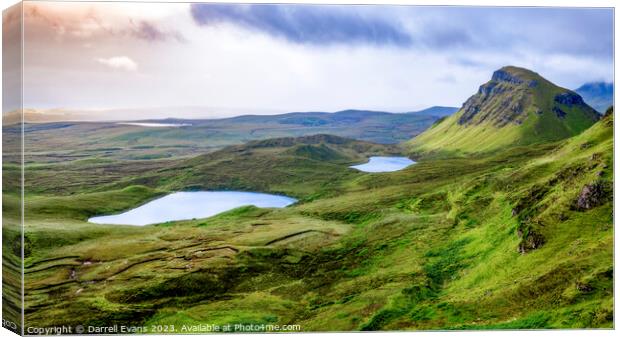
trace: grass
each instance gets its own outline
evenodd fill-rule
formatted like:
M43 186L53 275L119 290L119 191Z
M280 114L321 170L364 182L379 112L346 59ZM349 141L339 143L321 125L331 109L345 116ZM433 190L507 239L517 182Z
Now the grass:
M607 184L613 181L613 121L610 116L579 135L562 141L518 147L483 155L423 159L417 164L396 173L366 174L347 168L371 155L397 153L400 148L322 136L247 143L191 158L136 162L137 168L115 160L92 160L58 164L45 163L28 172L32 184L43 187L26 195L26 236L29 246L26 264L26 322L33 327L66 324L188 325L197 324L300 324L303 331L471 329L608 328L613 326L613 225L611 199L605 198L592 209L577 209L574 205L584 186L599 181ZM87 217L130 209L167 192L182 189L238 189L282 193L302 199L297 205L281 209L239 208L212 217L140 227L94 225L86 222ZM51 178L47 172L52 165L66 172L78 172L86 167L102 169L95 184L86 184L92 176L72 174ZM15 216L18 199L10 188L4 194L9 215ZM530 237L535 234L545 239L533 248ZM4 255L17 259L6 244Z

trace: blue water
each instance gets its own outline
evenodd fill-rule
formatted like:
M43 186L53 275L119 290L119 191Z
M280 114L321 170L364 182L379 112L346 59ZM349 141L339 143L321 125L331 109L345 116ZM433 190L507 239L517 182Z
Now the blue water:
M401 170L407 167L416 163L416 162L406 157L388 157L374 156L369 158L369 162L364 164L356 165L349 167L365 172L391 172Z
M250 205L267 208L273 207L278 208L285 207L296 202L296 199L284 196L261 193L247 192L212 191L203 191L201 192L176 192L150 202L136 208L120 214L94 217L90 218L88 222L100 224L131 225L141 226L172 221L209 217L238 207Z

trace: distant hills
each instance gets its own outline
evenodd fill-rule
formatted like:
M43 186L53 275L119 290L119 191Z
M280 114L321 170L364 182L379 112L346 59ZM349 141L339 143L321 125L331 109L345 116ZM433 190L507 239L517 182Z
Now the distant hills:
M451 115L459 110L459 108L457 107L438 106L434 106L423 110L413 112L409 112L412 114L429 116L444 117Z
M606 109L613 105L613 95L614 87L613 83L601 82L590 82L592 83L587 83L581 86L575 90L578 94L582 96L585 102L601 113L605 113Z
M592 125L600 118L600 114L591 107L575 92L559 87L530 70L511 66L506 66L494 72L490 81L480 86L479 90L465 102L458 112L435 125L408 143L414 152L451 152L460 153L483 152L513 145L524 145L559 140L578 134Z
M296 112L274 115L247 115L221 119L206 119L186 120L166 119L165 122L179 122L193 124L190 128L197 131L201 129L234 135L243 141L282 137L296 137L319 134L331 134L344 137L384 144L398 143L409 139L425 130L440 117L422 114L394 113L365 110L344 110L332 113L324 112Z
M89 151L90 155L105 158L140 160L162 158L173 158L211 152L230 145L237 145L258 140L287 137L300 137L321 134L327 134L375 143L394 144L408 140L422 132L438 120L438 116L359 110L346 110L334 113L318 112L302 112L274 115L249 115L220 119L172 119L142 120L138 122L146 122L184 125L176 127L151 127L106 121L93 121L30 123L26 125L27 141L33 153L38 149L46 149L51 139L59 139L65 144L73 144L71 148L78 148L84 151ZM81 159L81 155L66 153L61 156L52 155L48 156L41 151L40 156L51 162ZM6 132L20 132L18 125L7 124L3 125ZM323 155L330 155L327 150Z

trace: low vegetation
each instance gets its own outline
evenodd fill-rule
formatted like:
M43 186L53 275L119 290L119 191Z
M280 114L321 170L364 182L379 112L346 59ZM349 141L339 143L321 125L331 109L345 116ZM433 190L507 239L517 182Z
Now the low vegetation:
M428 159L397 173L365 174L347 168L370 154L391 153L394 149L327 136L251 143L141 173L99 186L80 185L75 175L67 185L80 188L26 195L26 318L29 325L48 326L59 324L148 324L241 323L300 324L303 330L457 329L611 327L613 323L612 264L613 231L611 193L607 187L592 195L587 207L577 206L586 186L612 186L612 119L611 115L582 134L562 142L520 148L476 158ZM128 209L165 192L181 188L228 188L286 192L306 199L283 210L242 207L214 217L142 227L92 225L85 221L91 215ZM270 165L265 171L242 167L249 162ZM243 178L251 172L261 179Z
M415 148L418 163L400 171L385 173L365 173L349 168L373 155L395 155L412 151L411 144L385 145L327 135L273 138L172 159L124 160L84 154L83 159L60 162L31 158L26 167L24 267L26 325L41 327L59 325L174 325L178 334L184 324L298 324L303 331L481 329L613 328L613 110L597 121L562 125L563 137L541 136L535 143L503 142L493 151L449 151L439 154L433 149ZM286 194L301 201L282 210L244 206L209 218L177 221L141 227L88 224L88 217L131 209L161 195L178 190L246 190ZM4 275L8 282L3 303L17 313L19 294L17 290L21 246L13 244L19 236L19 182L4 184ZM6 161L5 177L19 178L19 166ZM458 113L426 131L434 138L445 123L454 123Z

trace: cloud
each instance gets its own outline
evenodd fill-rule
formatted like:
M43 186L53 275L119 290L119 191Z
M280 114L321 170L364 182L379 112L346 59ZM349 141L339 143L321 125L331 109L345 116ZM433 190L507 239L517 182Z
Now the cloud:
M126 38L155 42L163 42L170 41L185 42L185 39L181 33L174 29L167 28L155 20L149 20L141 18L123 17L100 11L95 7L86 5L73 7L68 10L62 10L62 6L54 6L47 4L38 4L26 3L24 7L24 19L28 28L27 33L28 37L45 39L49 36L58 41L82 41L86 40L99 41L103 38L119 39Z
M460 51L465 50L529 54L533 53L564 54L610 58L613 54L613 10L605 8L574 8L562 7L534 8L453 6L455 7L412 7L404 16L409 18L404 21L410 22L410 29L416 45L424 46L434 50L443 50L456 48Z
M155 23L143 20L138 22L131 21L131 26L126 31L132 36L141 39L151 41L158 41L175 40L179 42L184 42L186 41L182 34L176 31L165 31Z
M295 43L305 43L318 45L325 44L358 44L362 43L380 45L409 46L412 42L411 37L397 21L387 19L374 15L368 15L368 11L363 10L358 6L277 5L209 4L192 4L190 8L193 19L198 25L209 26L216 25L227 22L235 24Z
M138 67L137 63L130 58L126 56L117 56L109 58L97 58L96 61L113 69L128 71L136 71Z
M577 8L559 7L551 8L450 6L402 6L308 5L248 4L192 4L189 9L194 22L201 26L209 27L230 24L246 28L251 32L261 33L293 43L319 46L350 45L397 46L407 48L421 48L438 51L501 51L513 53L543 52L553 54L583 55L610 58L613 53L613 11L605 8Z
M38 2L39 14L49 19L26 19L23 82L28 91L26 106L48 108L59 107L110 108L187 105L216 107L246 113L254 109L264 111L332 111L351 108L397 111L417 110L432 105L461 105L498 68L510 64L531 69L557 84L570 89L595 80L613 80L613 10L581 8L459 7L304 5L209 5L138 3L116 3ZM180 44L171 31L181 32L185 40ZM130 58L131 62L111 60L113 56ZM182 118L183 113L171 110L170 114Z

